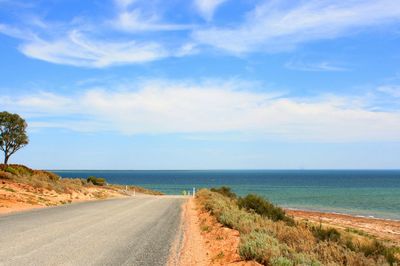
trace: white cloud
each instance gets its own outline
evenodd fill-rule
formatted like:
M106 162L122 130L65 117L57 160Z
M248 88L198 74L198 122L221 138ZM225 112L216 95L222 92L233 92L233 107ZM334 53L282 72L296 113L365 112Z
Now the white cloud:
M195 6L200 14L207 20L211 20L216 9L222 4L228 0L194 0L194 2Z
M162 22L157 10L150 4L151 8L145 8L146 5L140 5L139 2L141 1L133 0L114 0L117 8L117 13L116 17L108 22L114 29L122 31L134 33L144 31L173 31L188 30L193 28L193 25L178 24L172 23L168 23Z
M162 14L169 14L171 5L166 4L161 7L145 1L133 0L115 0L111 8L114 13L111 17L75 17L68 21L46 21L35 15L24 16L26 20L14 25L0 24L0 32L21 40L20 49L27 56L53 63L89 67L105 67L124 64L135 64L153 61L169 57L184 56L200 51L207 44L235 54L249 53L254 51L277 52L293 49L298 45L309 41L340 37L354 32L360 29L368 29L374 26L385 26L394 21L400 21L400 5L395 0L383 0L319 1L315 0L305 1L292 1L286 0L262 1L249 13L245 15L243 21L226 21L220 27L210 22L216 9L227 0L194 0L190 2L208 22L197 25L173 22L174 16L169 15L169 20ZM307 70L330 71L338 71L342 69L323 62L319 64L301 66L289 63L288 67ZM170 34L163 31L184 31ZM186 13L175 17L182 19Z
M154 14L145 17L139 9L134 9L129 11L125 10L119 13L116 19L110 22L116 29L128 32L151 31L173 31L188 30L194 27L191 25L177 24L173 24L160 22L158 17Z
M315 72L337 72L348 71L349 69L342 67L334 65L328 62L308 63L301 61L296 60L298 61L290 61L285 64L285 67L292 70L306 71Z
M32 127L53 127L92 132L105 131L114 131L126 134L161 134L176 133L189 135L194 134L208 134L235 133L277 140L324 141L332 142L339 141L400 141L400 111L373 111L351 98L341 97L317 97L308 99L292 98L277 94L244 90L240 82L210 82L197 85L190 82L151 81L138 84L133 88L128 86L124 90L88 89L77 95L66 96L44 93L11 98L0 98L0 104L7 110L20 113L27 117Z
M237 54L255 51L263 51L274 52L292 49L299 44L314 40L334 38L352 33L356 30L400 20L400 6L397 0L384 0L322 1L311 0L313 1L301 1L295 6L293 1L270 1L262 3L249 13L241 24L231 27L213 27L206 29L200 29L194 32L193 37L200 42Z
M385 85L377 88L377 91L387 94L393 97L398 98L400 97L400 86L389 85Z
M141 63L157 60L165 57L169 55L166 49L160 44L153 42L119 41L107 41L90 38L79 31L73 30L63 37L58 38L54 40L47 40L35 38L26 42L20 46L21 52L30 57L54 63L77 66L92 67L97 67L99 68L114 65Z
M0 24L0 33L16 38L25 40L35 38L35 35L28 31L26 31L19 29L19 28L4 24Z
M137 1L135 0L115 0L116 5L120 8L122 9L126 9L127 8L135 2Z
M155 61L169 57L180 57L190 55L198 52L196 44L189 41L180 41L170 42L163 40L157 41L153 39L144 37L139 34L151 31L161 31L184 30L192 28L192 25L186 25L163 23L154 11L144 14L141 10L135 7L136 1L132 0L120 0L115 3L117 7L117 18L113 20L105 20L97 25L85 18L74 18L70 23L56 22L47 22L36 16L28 16L28 22L22 24L17 27L0 23L0 33L22 40L19 49L25 56L53 63L83 67L102 68L116 65L137 64ZM135 33L135 35L122 33L120 31Z

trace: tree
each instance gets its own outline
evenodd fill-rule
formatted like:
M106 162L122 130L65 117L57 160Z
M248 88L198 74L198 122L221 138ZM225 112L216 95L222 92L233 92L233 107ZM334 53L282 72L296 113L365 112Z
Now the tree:
M29 141L26 132L27 124L24 119L17 114L13 114L3 111L5 112L0 112L0 148L4 153L4 164L7 165L10 156L26 145Z

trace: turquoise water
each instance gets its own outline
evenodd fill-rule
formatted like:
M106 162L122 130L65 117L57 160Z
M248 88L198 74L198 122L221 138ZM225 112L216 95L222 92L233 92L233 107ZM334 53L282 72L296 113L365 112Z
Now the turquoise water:
M139 171L69 170L52 171L64 177L78 177L85 178L91 175L106 178L109 183L132 184L161 191L168 194L179 194L184 190L190 190L194 187L198 188L213 187L224 185L231 187L237 194L242 195L249 193L255 193L265 196L275 203L284 207L311 210L344 213L357 215L400 220L400 170L243 170L231 171L227 170L213 171Z

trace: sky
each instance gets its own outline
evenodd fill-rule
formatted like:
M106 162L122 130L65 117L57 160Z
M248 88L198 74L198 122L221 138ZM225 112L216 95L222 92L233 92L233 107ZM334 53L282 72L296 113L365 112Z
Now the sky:
M0 109L21 115L27 121L30 143L11 158L11 163L22 163L34 168L55 169L400 169L400 5L398 0L310 0L306 1L278 0L97 0L89 1L67 0L0 0Z

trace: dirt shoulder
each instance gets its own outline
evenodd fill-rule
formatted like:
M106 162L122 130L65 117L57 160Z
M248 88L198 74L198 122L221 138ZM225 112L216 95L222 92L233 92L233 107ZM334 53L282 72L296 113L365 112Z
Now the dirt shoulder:
M136 186L126 186L106 183L106 179L92 176L87 179L79 178L63 178L49 171L35 170L23 165L13 164L8 165L0 164L0 214L8 213L36 208L41 208L51 206L56 206L76 202L129 196L137 193L155 195L162 195L162 193Z
M341 214L327 213L311 211L295 210L286 210L287 213L295 217L295 219L313 221L311 222L327 224L331 226L347 230L351 230L357 232L361 234L368 234L376 237L379 239L389 241L394 243L400 246L400 221L389 220L370 218L353 216L349 215Z
M180 258L178 263L169 265L191 266L210 265L261 265L252 261L243 261L238 254L237 251L240 239L238 231L224 227L215 220L209 213L202 209L196 199L191 198L185 205L183 210L184 228L184 236L182 249L180 253Z

